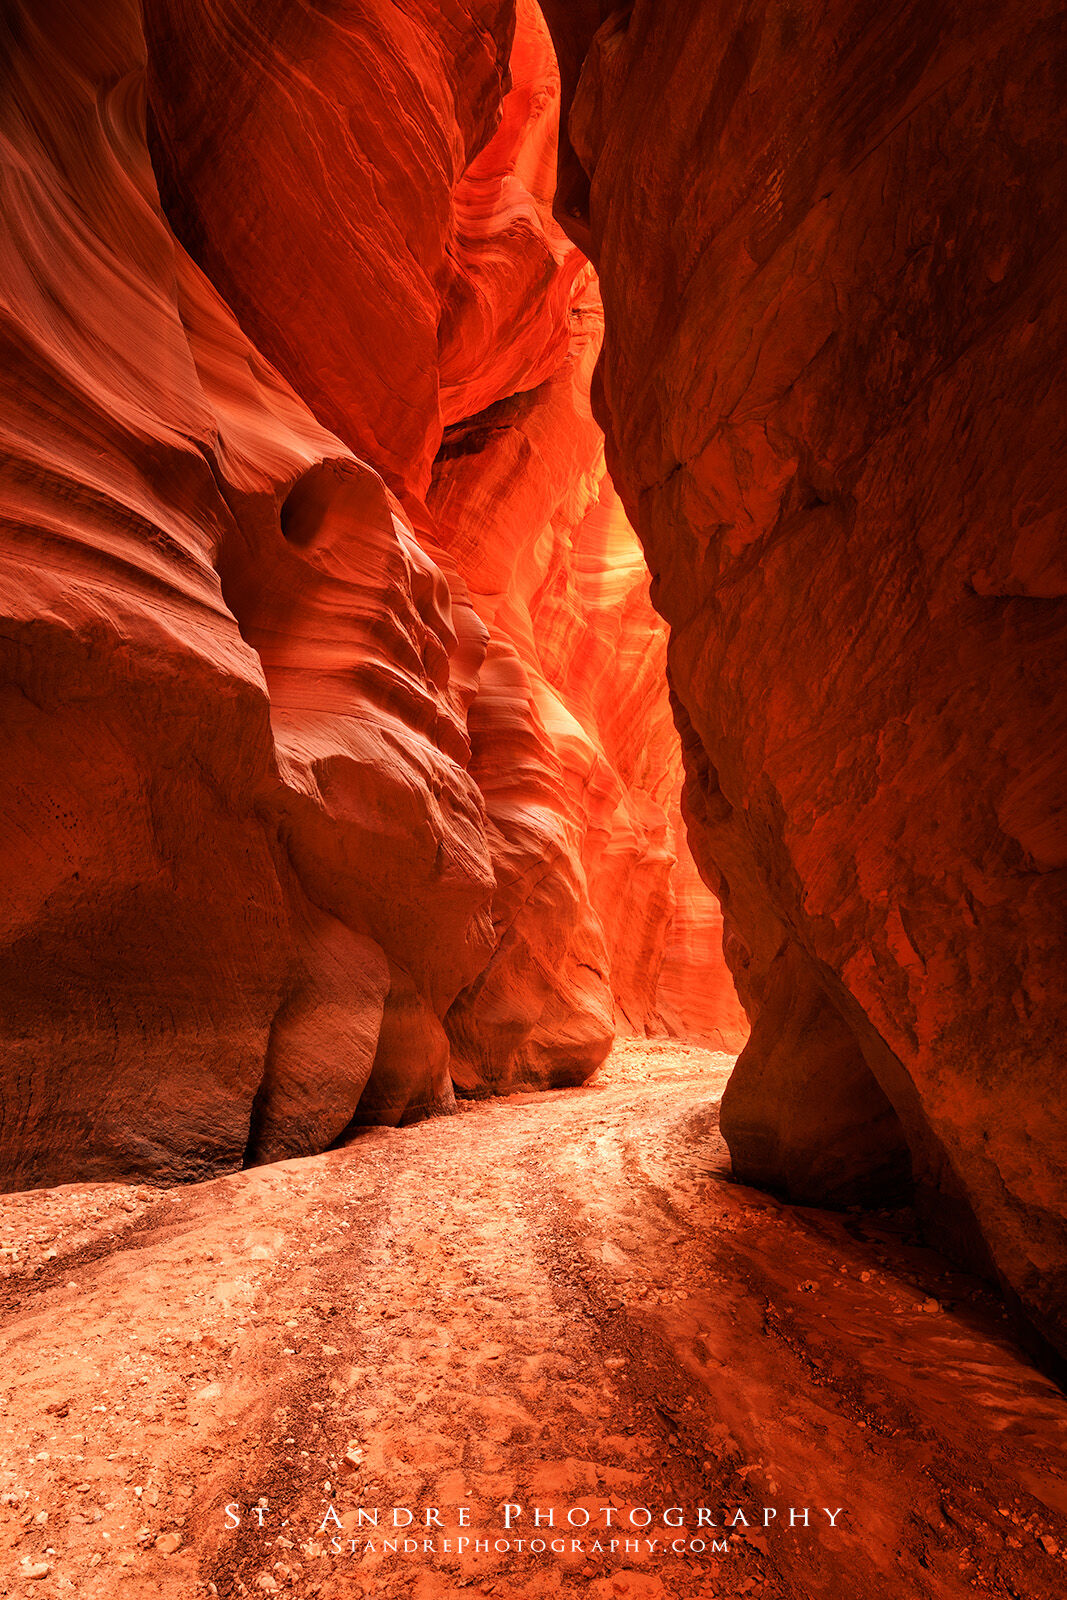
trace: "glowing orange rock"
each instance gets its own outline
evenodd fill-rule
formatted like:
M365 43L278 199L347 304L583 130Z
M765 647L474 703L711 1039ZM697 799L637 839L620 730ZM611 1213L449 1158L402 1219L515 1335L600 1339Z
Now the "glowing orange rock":
M493 886L480 794L465 768L464 689L449 682L452 653L469 683L485 641L472 612L453 611L447 578L421 550L378 476L321 427L249 343L202 274L175 245L158 210L135 89L145 51L134 7L68 7L65 32L24 15L10 63L17 88L0 109L4 135L21 160L5 170L3 270L9 361L0 417L5 447L3 563L8 921L4 942L5 1182L17 1185L113 1171L195 1176L261 1157L323 1147L350 1122L369 1077L401 1080L383 1115L452 1104L439 1053L415 1049L414 1035L444 1041L438 1014L486 960L493 940L487 907ZM98 116L99 84L113 86Z
M453 7L266 8L234 0L147 0L147 46L134 0L75 1L45 27L31 5L16 6L5 42L11 88L0 110L7 149L0 270L7 355L0 421L6 456L0 590L4 611L8 921L0 938L0 1043L10 1084L0 1132L9 1184L113 1173L194 1176L322 1148L362 1121L400 1122L454 1106L450 1072L464 1089L581 1081L605 1054L616 1026L656 1029L665 941L683 925L673 878L678 756L664 685L665 632L649 607L638 548L606 484L588 386L602 328L591 270L550 217L559 81L538 10L490 0ZM690 1020L706 975L721 985L722 962L678 950ZM154 168L146 144L143 93L147 81Z
M545 26L532 0L522 5L515 51L511 50L514 13L510 0L471 0L445 9L429 0L399 10L384 0L342 10L253 4L251 0L146 0L155 151L168 218L256 342L327 424L402 493L423 494L444 425L547 376L566 350L569 288L582 259L551 220L550 162L558 105L558 76Z
M576 1077L604 1055L612 1034L611 996L618 1028L639 1032L660 1030L659 987L664 977L677 991L672 1025L738 1049L748 1031L718 944L675 945L666 968L663 961L678 905L676 878L680 752L665 688L666 629L650 606L646 568L635 536L605 475L602 435L589 410L589 382L603 332L596 284L587 278L574 302L569 356L538 389L508 399L447 432L428 501L442 539L462 570L494 643L470 718L476 773L495 827L490 841L499 882L493 921L506 931L485 973L449 1014L454 1049L469 1065L456 1080L466 1088L546 1081L569 1051ZM684 905L714 918L714 904L686 855Z

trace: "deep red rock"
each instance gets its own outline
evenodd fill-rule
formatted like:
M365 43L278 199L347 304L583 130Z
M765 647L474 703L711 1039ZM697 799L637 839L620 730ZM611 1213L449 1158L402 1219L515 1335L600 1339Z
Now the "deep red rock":
M676 863L670 879L675 899L656 994L656 1011L670 1034L684 1038L703 1038L716 1048L731 1053L741 1050L749 1035L748 1021L724 954L726 939L722 909L699 875L686 838L681 813L672 816Z
M597 386L610 463L655 575L655 601L671 626L670 670L687 757L689 826L696 856L726 910L730 958L756 1024L723 1110L737 1170L792 1189L802 1144L829 1171L816 1123L786 1137L781 1162L768 1157L789 1108L824 1073L819 1005L854 1037L851 1106L836 1107L842 1173L880 1157L868 1115L876 1083L902 1125L928 1218L994 1265L1046 1335L1064 1346L1067 1186L1063 1071L1064 775L1062 488L1064 398L1062 83L1063 21L1052 4L883 7L847 0L816 10L770 0L751 6L640 1L626 11L547 0L570 102L560 214L600 267L608 334ZM806 971L789 1006L775 972Z
M150 0L147 45L133 0L79 3L44 24L27 4L4 20L8 81L0 122L8 150L0 257L7 384L0 405L3 444L9 922L3 938L4 1181L15 1186L111 1172L190 1176L323 1148L363 1121L399 1122L453 1107L449 1067L468 1089L580 1081L603 1057L615 1027L660 1027L656 981L674 912L672 821L679 767L663 687L664 630L649 608L637 544L609 495L587 387L600 326L590 270L550 215L559 82L539 12L498 3L309 11L201 0ZM473 440L458 516L439 522L419 497L445 426L444 483L456 439ZM674 955L694 991L722 962ZM498 404L515 417L480 434Z
M484 634L459 644L446 578L423 553L376 473L350 456L259 356L163 223L144 146L138 90L145 52L135 9L117 6L105 33L95 9L69 7L66 35L41 31L27 12L10 43L16 88L0 114L20 164L8 169L2 266L8 382L3 399L7 725L12 761L5 766L9 902L5 950L5 1181L16 1185L119 1170L187 1176L241 1163L255 1100L254 1156L322 1148L349 1123L369 1075L400 1074L408 1104L450 1103L451 1091L429 1052L419 1057L406 1024L400 1068L380 1030L398 983L419 984L426 1040L443 1038L437 1018L489 955L491 874L480 794L464 768L469 747L448 661L484 650ZM98 83L114 86L98 116Z
M235 0L146 0L154 147L169 219L251 336L322 419L402 493L423 494L444 426L548 375L566 348L569 287L582 259L551 221L551 160L558 108L558 76L544 23L531 0L520 6L517 44L514 0L468 0L447 7L425 0L398 7L383 0L337 9Z
M514 644L530 678L524 704L507 707L491 678L479 693L474 763L486 794L496 786L489 750L515 749L513 731L490 720L517 716L529 741L544 723L537 768L560 765L569 798L548 827L541 772L532 772L524 803L517 774L507 773L511 838L490 806L492 860L500 881L493 921L510 939L451 1021L494 1085L543 1079L531 1038L540 1037L553 1072L584 1076L606 1052L613 1031L611 990L624 1027L657 1027L656 983L674 908L672 808L680 774L663 688L665 633L647 602L644 559L620 511L615 540L592 556L592 514L581 552L560 529L562 517L578 526L595 505L604 476L602 438L588 406L588 385L602 326L589 268L552 218L559 83L550 41L536 6L520 4L499 120L464 121L488 93L483 46L463 54L467 110L442 144L440 73L451 81L454 25L427 3L406 19L432 47L418 55L425 82L405 138L423 137L418 152L392 142L382 87L410 76L414 46L408 34L378 28L378 87L353 101L353 84L364 82L373 6L348 19L266 18L242 5L151 2L152 102L169 216L272 355L346 438L366 449L401 489L427 549L446 548L494 638ZM212 43L239 34L264 67L252 114L218 125L204 110L218 78ZM317 135L297 140L273 112L297 57L318 64L307 115ZM395 267L398 213L406 214L404 269L433 284L396 314L378 288ZM689 975L691 992L706 987L729 1012L729 1042L743 1037L739 1009L723 992L721 958L710 948ZM425 488L421 457L458 416L467 419L447 432L424 524L415 496ZM512 1042L494 1065L472 1035L471 1007L493 1016L492 1037ZM384 452L378 436L398 392L422 434L393 433ZM267 232L300 237L302 256L268 254ZM423 394L431 330L437 342L436 401ZM530 414L531 425L506 432L496 404ZM513 18L500 6L486 13L504 48ZM545 1020L546 1002L571 1056L565 1068ZM617 595L578 597L577 585L623 584ZM432 200L411 212L406 197L417 181ZM615 718L626 728L619 750L604 750ZM514 898L536 879L541 897L523 905ZM266 192L262 177L281 163L285 175ZM561 961L572 933L581 952ZM711 1005L691 998L691 1009L707 1017ZM322 222L330 203L344 224ZM582 680L596 674L599 703ZM452 193L451 210L431 197Z
M469 1094L583 1081L604 1060L614 1035L610 960L600 924L591 906L580 858L585 819L570 805L562 768L538 712L529 676L516 651L504 641L492 641L471 714L472 770L485 798L489 822L488 836L497 882L492 908L496 946L486 968L450 1009L446 1021L453 1054L452 1074L458 1088Z
M544 989L556 972L555 1019L545 1058L559 1073L559 1037L586 1073L607 1052L614 994L617 1026L641 1033L663 1029L657 998L666 943L675 913L676 838L680 759L665 692L666 630L651 608L641 550L605 474L602 437L589 408L589 380L603 332L596 285L586 280L573 307L570 354L546 382L448 430L428 500L441 537L466 576L471 596L494 641L470 720L475 772L489 807L498 884L493 920L507 931L482 978L448 1017L455 1048L493 1084L545 1081L526 1024L544 1039ZM737 1048L747 1032L719 950L709 945L698 955L673 955L676 980L686 993L685 1026L712 1035ZM686 883L687 905L711 900L693 874Z

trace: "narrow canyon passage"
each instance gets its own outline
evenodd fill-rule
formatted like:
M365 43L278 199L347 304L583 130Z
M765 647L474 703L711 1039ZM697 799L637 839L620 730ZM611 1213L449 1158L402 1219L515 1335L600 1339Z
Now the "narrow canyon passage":
M1064 22L1055 0L327 0L0 0L0 1600L233 1600L238 1597L549 1600L1062 1600L1067 1586L1067 1132L1067 672Z
M716 1108L732 1059L681 1043L628 1041L586 1087L469 1105L460 1116L400 1130L369 1129L346 1148L167 1192L107 1184L4 1197L0 1233L18 1251L3 1287L3 1430L11 1449L4 1546L13 1570L0 1592L191 1600L192 1595L405 1596L452 1600L470 1594L683 1600L739 1596L928 1600L982 1593L1020 1600L1059 1600L1067 1535L1067 1400L1015 1352L995 1295L914 1242L909 1214L845 1215L789 1207L730 1181ZM414 1525L398 1533L391 1508L409 1508Z

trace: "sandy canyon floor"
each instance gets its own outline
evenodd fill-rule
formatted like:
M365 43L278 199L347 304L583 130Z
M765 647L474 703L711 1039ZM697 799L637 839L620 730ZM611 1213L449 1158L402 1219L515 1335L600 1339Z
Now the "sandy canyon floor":
M842 1216L788 1207L730 1182L716 1109L731 1060L682 1043L623 1042L591 1086L469 1106L459 1116L400 1131L370 1130L346 1149L169 1192L98 1183L0 1199L3 1365L0 1371L0 1594L21 1597L381 1596L710 1600L713 1595L898 1600L980 1593L1035 1600L1067 1593L1067 1399L1016 1352L995 1296L912 1241L908 1215Z

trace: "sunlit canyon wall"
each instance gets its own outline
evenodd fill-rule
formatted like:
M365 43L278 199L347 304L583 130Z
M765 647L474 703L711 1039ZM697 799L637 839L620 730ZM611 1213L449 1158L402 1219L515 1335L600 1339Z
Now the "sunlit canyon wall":
M13 0L0 21L4 161L0 259L2 498L4 912L0 1145L6 1187L118 1174L187 1178L326 1147L356 1121L396 1122L453 1108L453 1082L468 1093L582 1081L621 1031L686 1030L736 1048L745 1026L715 938L717 907L678 848L681 757L666 692L667 628L649 606L647 569L606 474L588 389L604 325L593 271L551 217L560 83L540 12L502 0L314 7L215 0L74 0L55 7Z
M566 128L557 214L599 267L608 334L593 400L608 435L608 462L654 572L654 601L671 626L669 670L686 756L686 806L696 857L726 912L728 956L755 1023L724 1100L722 1122L738 1174L804 1200L861 1200L892 1192L910 1164L926 1214L949 1244L994 1267L1045 1336L1067 1348L1067 1111L1063 1062L1065 801L1064 326L1063 16L1053 4L798 4L793 0L641 0L621 8L594 0L545 0L563 74Z

